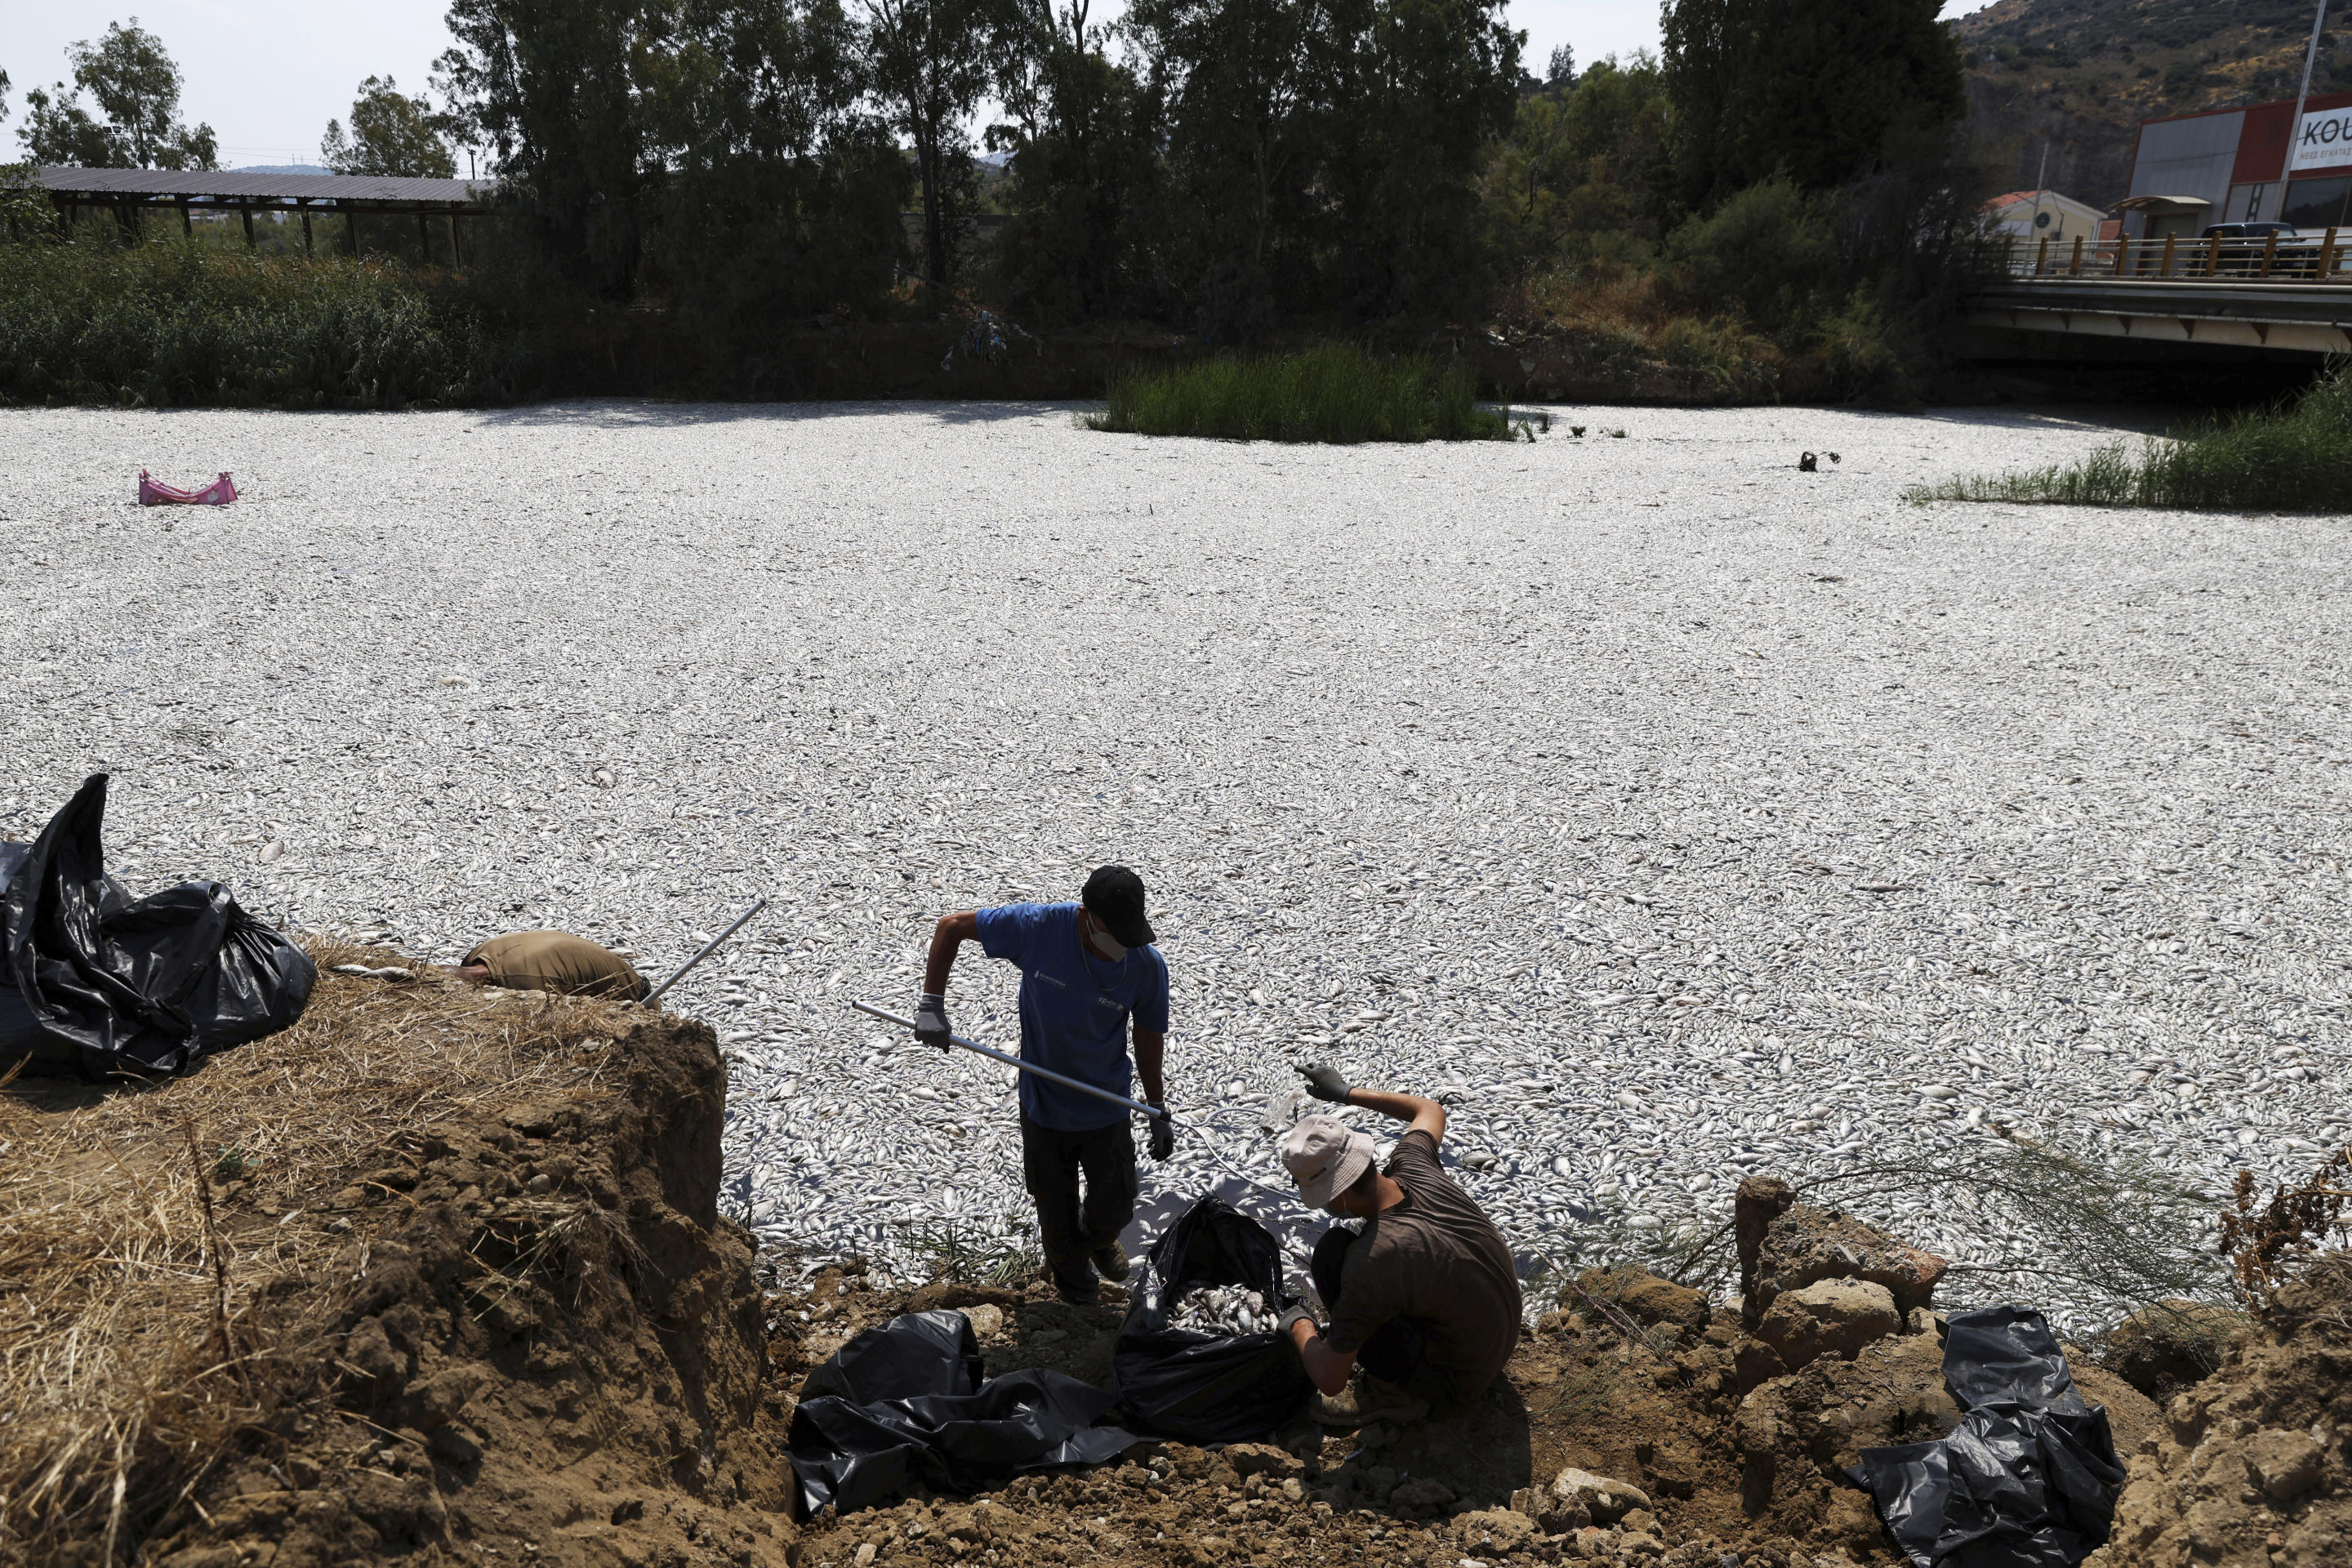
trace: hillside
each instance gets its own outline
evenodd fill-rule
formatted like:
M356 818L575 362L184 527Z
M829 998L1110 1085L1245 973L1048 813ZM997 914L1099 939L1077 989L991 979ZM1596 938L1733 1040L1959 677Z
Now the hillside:
M2313 10L2306 0L2000 0L1953 24L1966 54L1971 121L1979 150L2003 189L2031 186L2046 142L2050 153L2048 184L2093 203L2106 204L2126 195L2137 126L2142 120L2291 97L2297 89ZM2352 34L2332 24L2322 38L2313 90L2352 89Z

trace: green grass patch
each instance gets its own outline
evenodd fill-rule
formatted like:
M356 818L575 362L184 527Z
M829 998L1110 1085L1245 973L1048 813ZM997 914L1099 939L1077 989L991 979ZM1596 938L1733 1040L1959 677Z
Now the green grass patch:
M66 243L0 244L0 404L394 407L421 403L496 403L514 395L510 346L496 339L454 283L378 259L256 257L177 241L126 247L105 238Z
M2137 452L2120 441L2075 461L2007 475L1965 477L1906 490L1904 499L1921 504L1940 500L2014 502L2167 509L2331 512L2352 511L2352 379L2339 364L2292 403L2232 416L2172 438L2146 437Z
M1329 343L1297 352L1219 358L1168 370L1128 373L1113 378L1104 411L1083 418L1091 429L1156 436L1342 444L1478 439L1512 440L1519 435L1507 412L1476 405L1471 372L1460 365L1441 369L1422 356L1379 356L1351 343Z

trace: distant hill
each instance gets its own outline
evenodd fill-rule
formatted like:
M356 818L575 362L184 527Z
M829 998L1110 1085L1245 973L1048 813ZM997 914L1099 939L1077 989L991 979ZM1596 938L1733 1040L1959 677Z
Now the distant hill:
M2307 0L2000 0L1952 24L1966 52L1971 129L1997 190L2031 186L2045 143L2050 151L2048 186L2097 205L2110 205L2126 193L2137 126L2142 120L2293 97L2298 85L2315 5ZM2338 31L2332 19L2315 66L2313 91L2352 89L2352 32Z
M305 163L288 163L272 165L247 164L236 166L238 172L296 175L326 175L334 172L323 166Z

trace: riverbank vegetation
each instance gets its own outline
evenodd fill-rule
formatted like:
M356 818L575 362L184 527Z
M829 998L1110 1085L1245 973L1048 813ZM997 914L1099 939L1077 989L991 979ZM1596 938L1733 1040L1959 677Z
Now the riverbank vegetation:
M2292 403L2232 415L2172 437L2146 437L2137 451L2118 441L2079 460L2006 475L1969 476L1910 489L1906 498L1921 504L1936 501L1993 501L2187 510L2352 513L2352 374L2340 363Z
M1138 0L1115 27L1043 0L772 0L726 8L601 0L551 10L513 0L457 0L436 106L372 78L328 138L339 167L440 174L457 147L500 180L496 216L468 220L464 275L440 271L395 228L360 240L366 276L299 254L291 231L266 223L258 265L123 260L103 254L110 237L144 253L233 243L226 226L192 242L169 217L85 222L67 247L46 224L13 223L14 248L63 252L14 266L40 286L0 295L0 342L37 345L40 368L5 372L0 397L202 401L494 400L569 390L770 396L795 383L779 361L795 333L999 319L1040 340L1118 324L1173 335L1212 356L1328 338L1396 349L1416 341L1513 345L1473 371L1496 395L1551 386L1729 402L1816 396L1884 403L1916 397L1936 368L1935 334L1966 268L1978 180L1956 155L1960 66L1930 0L1674 0L1662 52L1580 67L1566 48L1532 72L1500 0ZM384 341L365 321L397 302L422 332L413 368L361 374L368 351L315 346ZM254 310L227 308L236 288L254 289Z
M1479 407L1467 367L1441 368L1424 356L1382 357L1349 343L1329 343L1298 353L1216 358L1170 370L1123 374L1110 381L1105 410L1085 419L1090 429L1150 435L1340 444L1516 438L1507 411Z

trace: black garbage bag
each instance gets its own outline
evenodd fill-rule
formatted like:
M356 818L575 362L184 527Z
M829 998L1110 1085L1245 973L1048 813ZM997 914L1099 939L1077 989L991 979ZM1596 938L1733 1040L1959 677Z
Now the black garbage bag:
M1114 1350L1114 1382L1123 1419L1133 1428L1155 1436L1203 1444L1244 1441L1267 1435L1293 1415L1312 1387L1294 1347L1276 1332L1223 1336L1169 1327L1172 1310L1186 1292L1205 1286L1240 1286L1286 1310L1298 1299L1284 1294L1279 1247L1265 1227L1216 1197L1207 1196L1186 1212L1150 1247L1139 1279L1131 1285L1128 1312Z
M871 1506L918 1481L938 1491L968 1493L1032 1471L1099 1464L1116 1458L1139 1440L1131 1432L1100 1423L1114 1401L1109 1393L1049 1370L1026 1370L981 1383L981 1355L965 1315L950 1310L904 1315L856 1337L811 1375L787 1436L804 1518L830 1505L842 1513Z
M1915 1568L2073 1568L2107 1539L2124 1476L2105 1410L2086 1405L2073 1384L2063 1354L2039 1311L2000 1307L1953 1316L1947 1321L1944 1368L1947 1384L1964 1414L1953 1433L1936 1442L1864 1449L1848 1475L1872 1494L1885 1524Z
M31 1058L34 1068L64 1068L94 1079L127 1071L151 1076L179 1071L202 1056L272 1034L299 1018L316 981L315 966L299 948L245 912L220 882L188 882L137 900L104 872L101 837L107 776L90 777L17 861L0 898L0 976L16 998L16 1009L0 1007L0 1047Z

